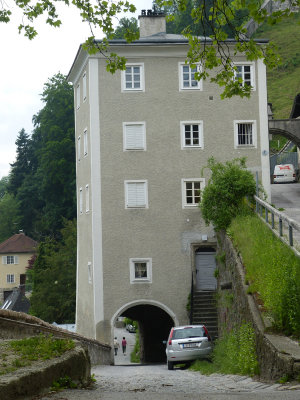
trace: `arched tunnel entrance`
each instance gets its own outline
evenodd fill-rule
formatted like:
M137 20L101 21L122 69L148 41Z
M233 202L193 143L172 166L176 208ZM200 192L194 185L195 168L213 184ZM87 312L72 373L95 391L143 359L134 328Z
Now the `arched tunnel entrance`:
M168 337L171 327L175 325L174 321L166 311L157 306L146 304L138 304L127 309L118 316L120 316L129 318L138 322L140 341L140 358L142 363L155 362L165 362L166 358L165 351L165 345L163 341L168 339Z

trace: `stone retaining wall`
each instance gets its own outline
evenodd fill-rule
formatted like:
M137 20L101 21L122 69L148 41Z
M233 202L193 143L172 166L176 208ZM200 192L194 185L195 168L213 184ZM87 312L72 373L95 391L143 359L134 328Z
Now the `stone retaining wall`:
M92 365L100 364L107 365L112 364L112 350L110 345L102 343L96 340L90 339L85 337L54 326L44 321L30 315L9 310L0 310L0 339L19 339L31 336L39 335L41 333L47 333L52 334L57 337L67 337L79 341L87 346Z
M91 365L87 349L77 343L76 347L72 350L68 351L61 356L53 359L33 362L32 365L18 369L12 373L0 376L0 399L9 400L24 399L25 396L33 396L39 398L35 396L44 390L48 391L52 384L60 378L68 376L73 382L85 385L90 384Z
M218 286L218 303L219 337L227 331L229 331L234 327L240 326L244 322L250 322L254 328L256 335L256 345L261 377L268 380L276 380L286 375L292 378L298 378L300 371L300 348L298 343L284 336L266 334L265 331L267 324L262 318L260 311L255 299L251 294L247 294L248 287L245 281L245 272L240 255L239 256L235 250L229 237L224 233L218 234L218 267L219 271Z

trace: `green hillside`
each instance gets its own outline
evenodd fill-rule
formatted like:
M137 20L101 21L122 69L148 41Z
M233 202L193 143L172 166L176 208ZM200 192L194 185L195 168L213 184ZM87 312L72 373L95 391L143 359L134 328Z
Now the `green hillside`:
M260 27L256 32L255 37L264 38L268 39L273 42L278 46L279 52L282 58L282 64L272 71L267 71L268 93L268 100L273 106L274 118L280 119L289 117L295 95L300 93L300 12L296 15L288 18L273 26L265 24Z

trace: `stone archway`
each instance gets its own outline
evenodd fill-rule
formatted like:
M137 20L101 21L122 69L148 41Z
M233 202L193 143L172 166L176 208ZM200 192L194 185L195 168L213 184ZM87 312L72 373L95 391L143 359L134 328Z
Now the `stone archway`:
M298 148L300 148L300 119L289 119L287 120L269 120L269 133L272 134L277 134L283 136L287 138L297 145Z
M140 300L139 301L128 303L116 312L111 321L112 331L112 339L113 337L113 327L118 317L123 316L138 321L140 340L140 354L142 363L153 362L165 362L165 346L162 342L167 339L172 326L178 325L178 321L174 313L169 308L158 302L145 300L146 301Z

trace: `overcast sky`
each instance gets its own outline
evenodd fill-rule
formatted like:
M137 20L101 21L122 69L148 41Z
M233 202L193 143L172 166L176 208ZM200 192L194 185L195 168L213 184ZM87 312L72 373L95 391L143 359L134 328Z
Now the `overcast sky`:
M77 11L73 9L64 8L64 12L62 17L63 25L59 28L52 28L41 22L36 24L39 35L31 41L18 34L17 26L21 23L21 17L15 18L9 24L0 23L1 60L0 65L0 178L8 175L10 168L9 164L15 161L16 146L15 142L19 132L23 127L29 135L32 131L32 117L44 106L40 100L44 85L50 77L59 72L66 75L70 69L77 52L79 46L90 34L88 25L82 23ZM137 8L137 13L128 17L140 15L142 9L152 9L152 0L130 0ZM99 30L97 38L102 37Z

